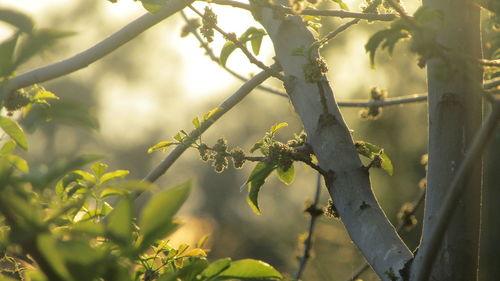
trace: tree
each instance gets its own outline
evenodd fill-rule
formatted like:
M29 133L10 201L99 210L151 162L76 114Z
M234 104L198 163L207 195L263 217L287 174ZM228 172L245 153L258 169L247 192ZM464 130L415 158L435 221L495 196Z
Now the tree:
M42 103L57 97L36 85L26 92L23 88L68 74L95 62L162 20L187 7L202 17L201 33L209 43L215 31L221 33L227 40L218 59L223 68L233 50L239 49L263 71L248 80L229 98L201 118L193 119L194 130L189 133L181 131L170 141L163 141L152 147L150 152L176 146L161 163L145 177L139 187L131 191L123 184L118 193L124 194L111 213L100 208L98 216L106 223L105 237L115 244L132 241L131 235L141 235L136 249L122 248L123 255L131 260L151 245L162 248L154 242L172 230L175 224L172 217L187 195L183 188L174 189L153 197L146 184L156 181L189 148L197 148L203 160L210 160L218 173L226 168L231 158L235 167L241 167L245 161L258 162L247 181L248 201L253 210L259 214L258 195L267 177L275 171L283 182L290 183L294 176L293 161L302 162L314 169L323 177L332 200L330 212L341 219L354 243L377 274L383 280L476 280L478 266L481 177L481 154L496 127L500 110L496 93L498 86L498 35L493 35L491 60L482 60L479 21L479 7L498 15L497 3L461 1L451 4L444 1L431 1L418 9L411 17L396 0L370 1L361 13L338 10L319 10L309 9L316 4L298 0L287 3L251 1L249 5L231 1L218 0L213 3L248 10L265 29L250 28L239 37L218 27L216 16L208 6L203 13L192 6L192 2L171 0L167 1L143 0L142 4L149 12L93 47L69 59L16 76L9 77L20 64L66 34L58 32L33 30L30 20L21 14L5 10L3 20L16 26L20 30L2 44L3 105L9 112ZM364 141L354 142L326 76L328 67L318 51L338 34L361 20L391 21L389 27L374 34L365 46L373 65L377 48L387 48L391 53L398 41L408 39L421 67L428 66L429 154L424 228L421 245L416 253L412 253L398 235L376 200L370 182L370 168L382 168L392 174L392 163L382 148ZM66 268L70 258L64 262L47 255L55 251L35 247L40 253L27 243L43 239L45 246L57 243L46 237L47 225L21 212L20 219L11 211L29 207L5 196L16 198L16 191L7 188L27 184L42 189L60 179L58 189L72 188L71 195L80 188L103 184L112 178L125 176L121 170L105 174L105 164L93 164L93 175L76 169L89 159L75 159L38 179L19 176L12 171L11 166L28 175L23 159L10 153L15 147L28 148L24 135L14 121L4 117L2 127L12 140L4 145L5 155L4 190L1 211L10 229L10 235L39 226L43 229L30 239L7 241L18 245L36 261L46 277L52 280L72 280ZM239 148L230 150L224 138L211 146L201 141L201 135L224 114L271 76L282 81L288 97L301 120L305 133L286 143L275 140L275 133L286 124L276 124L251 150L263 153L260 157L249 156ZM203 278L281 278L270 266L252 268L253 275L244 275L239 267L244 261L234 263L218 261L210 265L203 259L202 249L196 248L194 253L180 257L190 260L181 270L165 273L159 278L179 278L183 280L195 280L197 273ZM386 100L382 91L373 89L371 102L361 104L367 107L365 117L376 117L384 105L424 100L425 97ZM318 40L314 30L318 15L355 18ZM271 37L277 62L269 67L256 58L264 35ZM76 215L87 197L60 208L61 214L71 209ZM491 111L481 126L481 104L483 99L490 101ZM160 271L146 269L138 274L145 280L153 280ZM125 270L118 266L102 269L102 278L111 278L114 270ZM131 217L138 217L141 232L133 232L130 228ZM166 225L153 222L154 215L165 212ZM196 22L188 20L187 31L197 35ZM310 244L310 232L301 268L305 265ZM99 200L117 191L104 189L100 194ZM489 80L483 83L483 67L488 67ZM25 41L16 46L21 32L27 33ZM202 43L210 56L217 60L206 43ZM210 270L219 266L223 268L212 276ZM174 249L178 258L186 249ZM160 211L162 206L170 206L171 212ZM369 159L364 166L359 155ZM313 219L316 213L313 207L310 212ZM133 216L131 210L135 204L136 212ZM346 4L336 0L343 9ZM20 201L29 195L22 194ZM246 46L249 41L252 51ZM300 279L300 270L295 279Z

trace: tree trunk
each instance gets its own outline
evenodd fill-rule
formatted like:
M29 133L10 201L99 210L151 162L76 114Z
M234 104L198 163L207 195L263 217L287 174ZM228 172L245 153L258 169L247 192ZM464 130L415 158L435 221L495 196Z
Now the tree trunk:
M419 270L422 254L429 250L426 245L432 230L435 226L435 219L457 169L461 163L481 123L482 107L480 89L482 82L482 71L475 61L470 58L481 58L480 23L480 10L468 0L426 0L423 4L443 13L444 23L438 33L438 43L452 52L458 52L452 58L452 71L447 73L445 61L438 58L430 60L427 65L428 91L429 136L428 147L429 157L428 168L426 202L421 246L414 262L412 275ZM430 280L451 281L470 281L477 280L480 217L481 179L482 161L479 161L464 182L465 186L464 191L450 220L432 270Z
M336 208L351 238L375 271L382 280L391 280L402 277L406 263L412 259L413 255L402 241L378 204L372 192L368 171L363 167L353 142L352 137L336 103L332 90L326 78L316 69L319 57L317 50L310 49L316 40L299 16L293 16L275 15L270 8L260 7L254 10L254 16L266 29L273 42L277 60L281 65L285 75L285 87L296 112L300 117L308 137L308 141L318 159L319 165L327 174L325 178L328 190L335 203ZM307 75L305 69L313 70L317 79L312 79L311 74ZM301 49L305 52L301 55L295 54Z

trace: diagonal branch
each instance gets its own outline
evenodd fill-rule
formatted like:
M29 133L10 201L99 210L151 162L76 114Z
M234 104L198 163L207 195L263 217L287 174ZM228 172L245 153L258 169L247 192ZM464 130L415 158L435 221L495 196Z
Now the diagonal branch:
M148 13L138 18L110 36L88 49L74 56L59 62L43 67L36 69L12 78L4 82L3 89L0 97L4 97L9 93L18 89L57 78L84 68L102 58L122 46L153 26L177 12L193 2L193 0L170 0L167 4L154 14Z
M457 203L466 185L464 184L473 166L477 164L477 159L480 157L500 120L500 102L498 101L494 104L491 112L474 139L463 161L460 165L449 187L440 209L436 217L435 227L431 231L428 242L422 245L418 252L423 254L418 256L419 262L419 266L417 269L416 276L414 280L419 281L427 281L432 270L434 261L437 255L449 222L458 204Z

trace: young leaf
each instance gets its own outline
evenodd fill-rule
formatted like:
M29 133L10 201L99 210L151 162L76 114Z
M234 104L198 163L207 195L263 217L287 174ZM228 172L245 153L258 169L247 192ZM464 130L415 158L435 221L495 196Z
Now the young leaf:
M284 122L280 123L279 123L272 126L270 130L271 134L275 135L274 134L274 133L282 128L286 127L287 125L288 127L288 123Z
M34 96L34 99L59 99L59 97L53 93L44 89L45 88L39 88L41 89L37 91Z
M104 183L110 180L118 178L122 178L126 176L130 173L128 170L117 170L115 171L106 173L100 178L100 182L103 183Z
M28 162L24 159L16 155L12 154L8 155L6 155L5 158L11 165L20 171L25 173L29 172L29 169Z
M295 171L293 163L287 171L283 171L279 166L276 170L276 171L280 180L281 181L286 184L289 185L293 183L295 176Z
M194 128L199 128L200 126L200 122L198 117L196 117L192 120L192 124L196 127Z
M207 256L206 252L203 249L197 248L189 250L183 254L182 253L182 257L205 257Z
M168 149L168 147L176 143L172 141L162 141L149 148L147 152L150 153L151 153L154 151L159 149L163 149L163 153L164 152ZM180 139L182 140L182 137L178 134ZM177 139L175 136L174 138L177 140Z
M187 198L189 194L191 186L191 182L187 182L175 187L165 190L154 196L145 207L142 213L139 221L139 225L144 237L144 243L148 243L156 239L162 238L165 234L165 225L171 224L174 215L180 208Z
M205 121L212 117L213 115L222 109L221 107L217 107L211 110L207 113L204 115L203 116L203 120Z
M16 148L16 144L15 141L11 140L8 140L0 149L0 156L2 156L11 153Z
M109 167L108 165L100 162L96 162L98 163L93 164L91 168L97 178L99 178L106 172Z
M391 159L388 156L384 151L384 149L373 144L368 142L362 141L356 141L355 145L358 153L359 154L372 160L374 160L376 156L380 157L382 159L381 168L382 168L390 175L394 174L393 173L393 167Z
M23 150L27 151L28 149L28 145L26 137L21 127L16 122L11 119L6 117L0 116L0 128L16 142L16 144L20 146Z
M131 199L127 197L123 197L119 202L109 216L109 220L107 222L107 227L108 237L124 245L130 245L132 238L132 227L133 205Z
M275 168L275 166L267 164L263 162L259 162L253 170L250 175L247 181L248 191L247 201L250 206L255 213L260 215L261 213L258 204L258 194L262 185L263 185L266 179L269 175Z
M237 48L235 44L231 41L227 41L223 46L220 53L219 58L220 64L224 67L225 67L227 60L231 53Z
M252 259L244 259L239 261L231 262L230 267L225 270L218 275L218 279L254 279L283 279L282 275L275 269L270 265L261 261L256 260Z

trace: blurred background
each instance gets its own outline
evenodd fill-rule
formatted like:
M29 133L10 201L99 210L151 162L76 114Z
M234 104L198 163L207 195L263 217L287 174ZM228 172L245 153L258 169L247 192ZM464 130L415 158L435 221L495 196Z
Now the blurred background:
M141 179L168 154L158 152L148 154L146 149L160 141L169 140L181 129L192 130L191 120L209 111L233 93L242 83L208 58L194 36L179 37L186 22L177 13L103 59L76 73L42 84L62 98L53 104L63 118L36 124L29 118L23 122L30 134L31 151L25 156L40 165L48 165L57 158L86 154L104 154L111 169L127 169L131 171L130 178ZM297 268L300 249L299 237L306 231L309 217L303 212L305 203L313 198L317 175L308 167L296 163L297 177L293 184L287 187L272 175L260 193L261 216L255 215L245 201L246 193L239 190L255 164L247 163L241 171L231 168L218 175L209 165L201 161L195 149L184 154L168 172L156 182L164 188L195 178L195 187L180 216L186 224L171 238L174 244L182 242L193 244L203 235L209 234L210 260L223 257L260 259L269 263L288 276L293 276ZM358 109L341 109L355 139L368 141L383 147L396 166L393 177L378 169L372 172L373 188L387 215L393 223L397 223L396 216L402 204L417 199L420 190L418 184L425 175L425 167L419 162L426 151L426 109L424 103L385 108L382 117L375 120L362 120ZM364 47L370 35L388 24L361 22L331 41L322 51L330 69L329 78L338 100L368 99L371 87L387 89L390 97L426 92L425 71L416 66L416 57L409 53L406 43L398 44L392 58L385 52L377 52L376 69L372 69ZM0 0L0 7L11 7L31 15L38 27L55 28L77 32L74 36L62 41L51 51L23 66L20 73L61 60L86 49L108 36L145 12L140 3L129 0L122 0L114 4L104 0L73 1L69 0ZM277 137L285 141L301 131L301 124L287 99L256 90L228 113L202 137L211 146L219 137L226 137L230 147L238 146L248 151L272 125L282 122L290 123ZM321 217L317 223L312 256L302 280L347 280L364 261L338 220ZM211 4L224 31L240 34L250 26L260 27L247 12ZM259 72L238 50L228 59L228 67L246 76ZM268 64L272 63L273 50L269 39L265 37L259 58ZM420 228L418 223L416 228L402 235L412 250L417 246ZM321 35L336 28L347 20L328 18L322 21ZM217 55L225 41L217 34L211 47ZM0 25L0 39L6 38L11 31L6 25ZM346 4L353 10L359 10L360 1L346 0ZM280 82L270 78L265 84L282 89ZM339 9L335 3L324 1L321 8ZM361 277L365 280L377 280L373 273L368 271ZM325 207L328 197L324 189L319 202ZM201 10L208 4L195 2L195 7ZM417 7L407 2L407 7L411 12ZM195 17L194 13L185 10L189 17Z

